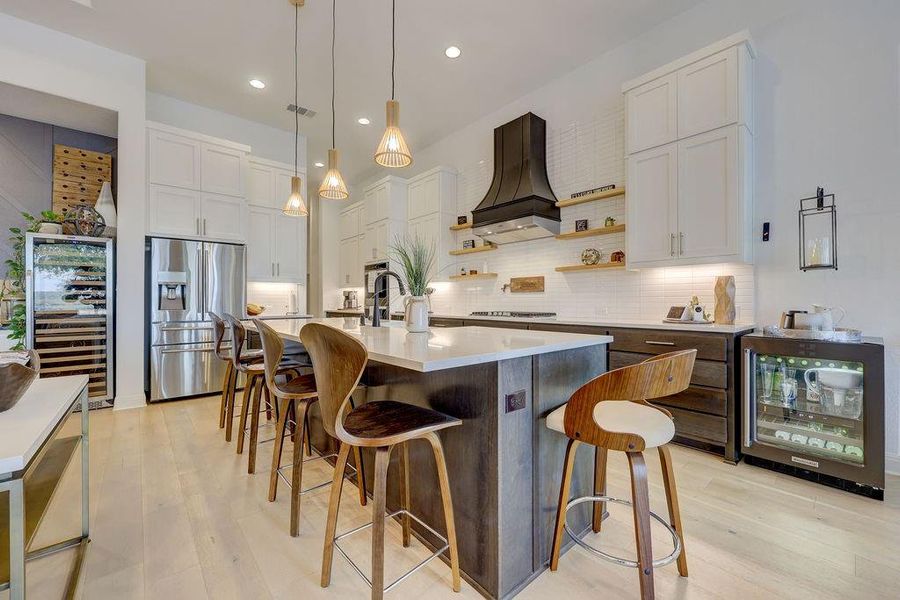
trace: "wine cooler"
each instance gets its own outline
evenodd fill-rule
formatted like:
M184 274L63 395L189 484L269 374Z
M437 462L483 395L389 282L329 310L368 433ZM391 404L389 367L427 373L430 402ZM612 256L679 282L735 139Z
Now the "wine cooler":
M113 364L113 319L114 293L113 270L113 243L111 239L30 233L26 237L25 259L26 263L26 345L39 353L41 364L40 377L51 377L84 374L89 376L89 396L91 409L110 406L114 397Z
M771 337L756 333L742 337L743 361L742 448L747 462L764 466L878 499L883 499L884 481L884 349L880 339L868 339L860 343L843 343Z

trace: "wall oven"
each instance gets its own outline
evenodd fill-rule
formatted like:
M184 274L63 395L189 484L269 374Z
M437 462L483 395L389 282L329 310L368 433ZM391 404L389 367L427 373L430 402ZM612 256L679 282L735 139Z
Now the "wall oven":
M878 499L883 499L884 481L884 349L880 339L868 339L862 343L843 343L770 337L756 333L743 337L742 447L746 462L763 466Z

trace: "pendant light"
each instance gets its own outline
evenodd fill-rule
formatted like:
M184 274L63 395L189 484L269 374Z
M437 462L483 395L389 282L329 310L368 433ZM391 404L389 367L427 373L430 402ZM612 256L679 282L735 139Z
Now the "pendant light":
M409 166L412 162L412 158L409 148L399 127L399 103L395 99L395 67L396 45L395 39L396 19L395 0L392 0L392 49L391 72L391 98L386 104L386 130L376 151L374 157L376 163L385 167L396 168Z
M291 179L291 192L282 210L285 215L290 216L305 217L309 214L302 195L302 182L299 176L298 161L299 127L299 115L296 109L299 105L298 101L299 59L299 7L303 5L306 0L290 0L295 9L294 63L294 113L295 127L294 160L294 174Z
M332 146L328 152L328 169L320 186L318 193L321 198L344 200L349 197L349 193L338 168L338 160L339 156L335 145L335 41L336 19L336 0L332 0L332 46L331 50L332 68L332 99L331 103L332 113Z

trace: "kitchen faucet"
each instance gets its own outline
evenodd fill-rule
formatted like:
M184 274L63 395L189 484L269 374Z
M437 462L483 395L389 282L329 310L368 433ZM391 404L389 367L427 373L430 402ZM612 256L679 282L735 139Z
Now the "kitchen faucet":
M389 298L388 284L387 280L389 276L394 277L397 281L399 285L399 290L401 295L405 295L405 287L399 275L392 271L387 270L380 273L376 278L374 282L374 301L372 319L372 327L380 327L380 322L381 318L379 301L383 294L385 298Z

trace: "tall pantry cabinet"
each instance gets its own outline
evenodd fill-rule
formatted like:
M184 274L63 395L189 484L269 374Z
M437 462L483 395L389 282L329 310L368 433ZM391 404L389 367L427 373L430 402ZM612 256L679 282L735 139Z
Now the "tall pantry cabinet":
M754 53L747 32L742 32L698 51L625 84L627 143L628 234L626 255L629 267L636 268L728 262L752 262L752 181L753 117L752 94Z

